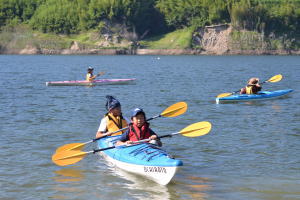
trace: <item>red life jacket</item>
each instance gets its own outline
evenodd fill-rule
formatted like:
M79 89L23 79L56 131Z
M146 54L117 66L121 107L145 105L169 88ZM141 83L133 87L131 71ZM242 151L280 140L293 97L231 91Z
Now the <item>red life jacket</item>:
M136 125L132 124L129 129L129 140L132 141L136 141L144 139L148 139L151 135L149 127L149 125L150 124L146 123L140 128L139 129Z

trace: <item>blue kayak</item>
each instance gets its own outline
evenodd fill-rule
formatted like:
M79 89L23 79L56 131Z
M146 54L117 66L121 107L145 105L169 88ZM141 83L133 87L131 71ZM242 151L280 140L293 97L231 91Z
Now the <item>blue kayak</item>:
M182 161L173 158L169 155L162 149L155 145L148 143L141 143L128 146L122 146L100 152L100 156L101 155L111 164L129 172L141 175L146 177L160 184L165 185L169 183L176 173L178 169L178 167L183 165ZM115 143L119 138L119 136L112 136L103 138L97 141L98 148L105 148L110 147L115 145Z
M292 89L288 89L284 90L280 90L269 92L271 91L261 91L257 93L259 94L236 94L229 96L220 98L216 98L216 102L218 103L221 102L238 101L245 101L258 100L262 100L279 97L283 96L293 91Z

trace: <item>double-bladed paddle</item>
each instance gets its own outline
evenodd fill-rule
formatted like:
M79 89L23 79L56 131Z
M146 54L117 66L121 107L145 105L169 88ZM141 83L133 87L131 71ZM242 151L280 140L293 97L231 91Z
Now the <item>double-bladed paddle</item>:
M261 85L265 83L271 82L272 83L278 82L282 80L282 78L283 78L281 74L277 74L279 75L276 75L265 81L259 84ZM236 93L240 92L240 90L235 91L230 93L222 93L217 96L217 98L220 98L229 96Z
M175 117L180 115L186 112L187 108L187 104L184 102L179 102L170 106L166 109L160 114L155 116L148 119L146 120L148 121L161 117ZM82 150L85 145L96 141L100 139L101 138L96 138L84 143L73 143L67 144L57 148L56 151L56 153L65 151L76 150ZM124 127L126 128L123 128L111 133L112 134L128 129L128 127ZM108 134L104 135L105 136Z
M95 76L97 77L105 74L105 72L100 72Z
M75 150L71 150L67 151L57 152L52 156L52 160L56 165L63 166L70 165L78 162L81 160L88 154L94 153L111 149L122 147L126 148L128 146L126 145L122 145L118 146L113 146L86 152L77 149ZM172 137L172 136L180 134L187 137L196 137L205 135L210 132L212 126L210 122L204 121L200 122L198 122L190 125L181 130L181 131L165 135L159 136L156 138ZM146 140L142 140L134 142L135 143L141 143L149 141L149 139L144 139Z

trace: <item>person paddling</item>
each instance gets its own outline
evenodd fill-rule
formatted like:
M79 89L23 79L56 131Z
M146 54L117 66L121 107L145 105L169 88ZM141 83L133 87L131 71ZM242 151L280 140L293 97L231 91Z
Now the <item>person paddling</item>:
M135 108L132 112L131 118L131 122L129 126L129 128L126 132L122 134L118 142L117 141L117 145L122 145L126 144L127 145L131 144L135 141L137 141L145 139L151 139L150 143L153 143L159 146L162 146L160 140L157 140L157 136L155 132L149 127L150 125L146 120L146 115L144 111L140 108Z
M105 74L105 72L101 72L96 75L93 75L93 72L94 68L90 67L89 66L87 70L86 81L90 81L90 82L95 80L96 77L100 76Z
M261 91L262 88L260 84L259 83L259 79L257 78L253 78L249 79L249 80L246 87L245 87L240 90L240 94L256 94L260 91Z
M93 72L94 68L90 67L89 66L87 70L86 81L94 81L94 80L97 76L92 74L94 73Z
M121 105L119 101L112 96L106 95L107 100L106 105L107 112L102 119L98 130L96 134L96 138L99 138L108 135L118 135L122 134L122 131L112 134L112 132L118 131L118 130L123 128L128 127L128 123L126 119L124 118L123 118L121 110Z

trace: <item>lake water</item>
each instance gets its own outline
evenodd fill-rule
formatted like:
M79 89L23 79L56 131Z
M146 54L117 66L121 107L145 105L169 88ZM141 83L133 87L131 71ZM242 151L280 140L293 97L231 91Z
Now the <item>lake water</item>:
M217 200L222 199L238 200L243 199L263 199L267 200L292 199L300 199L300 86L300 56L294 56L28 56L0 55L0 62L0 189L0 199L99 199L103 200L118 199L172 199L176 200L197 199ZM179 136L163 139L164 147L170 154L183 161L184 165L178 172L170 184L164 187L144 178L109 167L100 156L91 154L72 166L60 167L51 162L51 157L57 147L70 143L88 141L94 137L105 111L105 95L114 95L121 103L124 116L129 116L131 110L136 107L142 107L149 118L158 114L169 106L179 101L186 101L189 107L185 114L175 118L162 118L151 121L151 128L160 135L177 132L190 124L200 121L210 121L214 127L208 135L195 138ZM266 80L277 74L281 74L285 77L279 83L268 83L264 85L264 90L294 89L293 93L285 97L267 101L219 104L215 104L215 96L221 93L234 91L244 86L247 80L254 76ZM46 87L45 81L72 80L84 79L87 66L93 66L96 72L105 71L103 78L136 78L135 83L126 85L110 85L91 87ZM87 146L86 151L91 150L96 146Z

